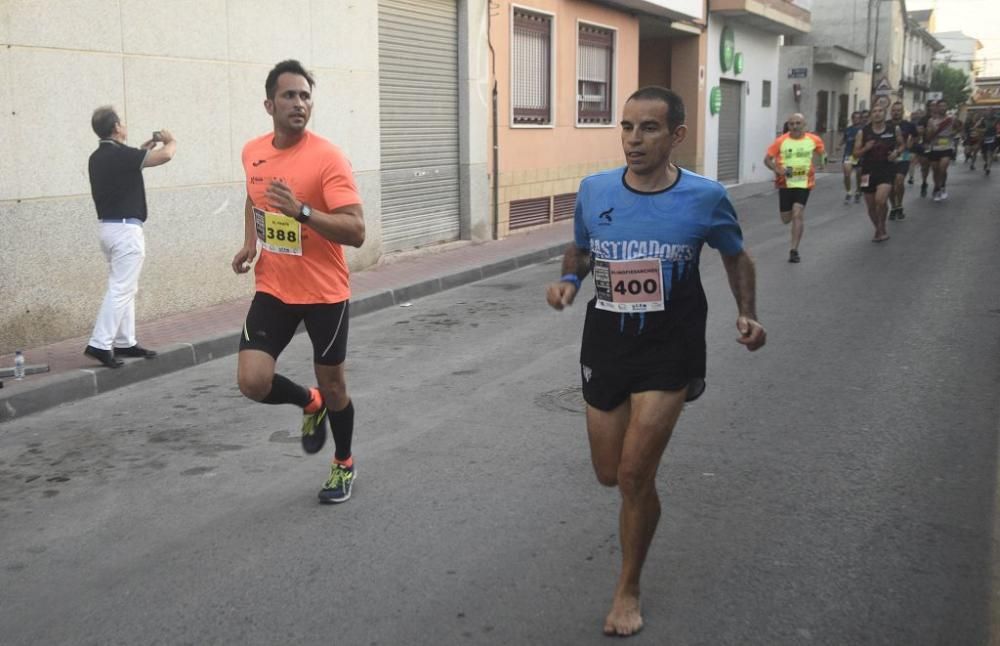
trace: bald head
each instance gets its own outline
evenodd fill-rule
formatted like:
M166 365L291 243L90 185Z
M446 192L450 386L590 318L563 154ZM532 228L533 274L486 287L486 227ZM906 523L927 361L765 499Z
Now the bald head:
M803 114L799 113L794 113L789 116L787 121L789 133L792 138L801 138L805 131L805 118Z

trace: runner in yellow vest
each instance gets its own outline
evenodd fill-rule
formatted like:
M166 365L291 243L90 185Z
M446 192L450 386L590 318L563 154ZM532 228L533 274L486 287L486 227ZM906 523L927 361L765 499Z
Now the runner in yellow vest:
M788 132L779 136L769 147L763 163L775 173L775 184L779 191L779 209L781 220L785 225L791 223L791 240L788 262L795 263L801 262L798 248L804 231L804 210L811 190L815 185L815 161L825 165L826 159L824 141L812 133L805 132L805 117L797 112L787 119Z

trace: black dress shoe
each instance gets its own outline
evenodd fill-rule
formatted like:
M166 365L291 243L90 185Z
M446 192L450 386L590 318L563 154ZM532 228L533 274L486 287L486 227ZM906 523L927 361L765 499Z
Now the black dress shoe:
M123 365L122 361L115 358L114 353L110 350L104 350L88 345L84 351L85 355L95 359L105 366L113 369L118 368Z
M133 346L125 348L115 348L114 352L116 356L133 357L150 359L156 357L158 352L144 348L137 344Z

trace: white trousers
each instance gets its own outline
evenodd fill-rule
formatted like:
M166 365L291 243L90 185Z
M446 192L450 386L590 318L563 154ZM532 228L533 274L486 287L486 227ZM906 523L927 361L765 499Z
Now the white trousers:
M102 350L129 347L137 344L135 332L135 301L141 269L145 258L145 245L142 227L134 224L118 223L100 223L100 244L109 265L108 287L98 315L89 345Z

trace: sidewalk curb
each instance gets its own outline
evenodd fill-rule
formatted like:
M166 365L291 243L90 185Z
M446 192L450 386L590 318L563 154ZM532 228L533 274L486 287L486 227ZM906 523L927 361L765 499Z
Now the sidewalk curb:
M0 392L0 423L13 420L63 404L76 401L237 353L239 344L239 333L227 333L188 343L175 343L159 351L155 359L126 359L123 366L114 370L103 368L86 368L44 378L28 388L10 393ZM352 316L360 316L518 269L550 260L562 254L566 243L560 243L525 252L514 257L486 264L478 268L466 269L390 289L383 289L360 295L350 303Z
M76 401L237 353L240 334L228 333L166 346L155 359L125 359L125 365L115 370L104 368L85 368L42 378L32 385L9 393L0 388L0 424L67 403ZM569 239L553 244L547 244L535 249L520 252L511 257L469 269L464 269L393 288L379 288L353 297L350 304L352 316L361 316L444 291L546 261L561 256ZM734 203L776 192L771 181L727 186Z

